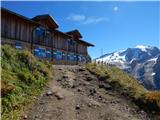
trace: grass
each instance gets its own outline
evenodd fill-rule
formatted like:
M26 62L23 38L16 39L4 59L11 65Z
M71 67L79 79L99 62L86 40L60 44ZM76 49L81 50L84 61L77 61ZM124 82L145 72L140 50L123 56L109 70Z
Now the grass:
M141 108L149 112L159 113L160 111L160 91L150 91L146 89L141 85L139 84L137 80L134 79L134 78L123 71L116 67L107 66L103 66L95 64L89 63L91 64L87 64L86 67L91 73L95 75L99 78L103 77L105 79L105 83L106 82L113 86L113 88L117 89L118 90L126 96L130 98Z
M40 94L42 90L46 84L48 80L52 78L52 68L50 64L46 62L47 63L43 63L36 59L30 52L26 50L22 51L19 51L15 49L8 45L4 45L2 46L1 57L1 99L2 103L1 110L2 120L18 120L23 113L25 108L32 103L35 97Z

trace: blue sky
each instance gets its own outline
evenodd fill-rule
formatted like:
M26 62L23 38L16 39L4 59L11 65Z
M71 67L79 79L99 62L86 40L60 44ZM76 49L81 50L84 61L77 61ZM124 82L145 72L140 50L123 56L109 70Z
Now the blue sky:
M108 53L116 51L125 49L129 47L134 47L137 45L149 45L156 46L160 48L160 2L135 2L131 1L117 2L109 1L111 2L73 2L75 1L69 2L58 2L54 1L46 2L40 1L42 2L9 2L5 1L7 2L2 2L1 6L30 18L34 17L35 15L44 14L48 14L52 15L54 19L58 22L59 26L59 30L64 32L69 31L73 29L78 29L81 33L83 35L83 39L94 44L96 46L89 48L89 53L93 59L101 55L101 49L103 49L103 53Z

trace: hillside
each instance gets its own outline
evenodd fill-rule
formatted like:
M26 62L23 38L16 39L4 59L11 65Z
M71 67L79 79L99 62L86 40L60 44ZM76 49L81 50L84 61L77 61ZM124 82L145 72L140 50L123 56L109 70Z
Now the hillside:
M108 54L106 54L96 59L97 62L102 62L115 65L121 69L127 72L136 78L139 82L140 83L146 87L144 88L155 90L157 89L158 91L160 88L160 70L158 69L160 66L160 49L156 47L151 46L147 46L139 45L134 48L129 48L125 50L122 50Z
M47 120L159 120L160 118L159 111L160 113L160 92L156 91L148 91L133 78L121 70L115 67L106 66L102 66L95 64L88 64L83 66L57 65L52 66L46 62L41 62L36 59L27 51L20 52L6 45L7 46L2 46L2 120ZM51 78L53 73L52 69L54 69L54 76L52 80Z
M76 66L60 65L54 66L54 74L55 72L54 80L49 82L48 86L37 100L29 110L27 116L27 120L31 120L35 119L42 120L46 120L50 119L55 120L157 120L160 118L159 114L160 106L159 102L160 98L160 92L150 92L133 80L133 78L124 73L120 70L115 68L111 68L107 69L107 68L92 64L88 64L87 66ZM124 83L120 78L124 79ZM22 116L22 120L25 118Z
M20 116L20 114L22 114L32 101L34 101L36 96L40 94L43 88L47 82L52 76L51 70L51 66L47 63L43 64L43 63L35 59L33 55L28 51L26 50L22 52L19 51L13 48L8 45L4 45L3 47L2 45L1 58L1 97L2 105L1 110L2 114L2 120L18 120Z

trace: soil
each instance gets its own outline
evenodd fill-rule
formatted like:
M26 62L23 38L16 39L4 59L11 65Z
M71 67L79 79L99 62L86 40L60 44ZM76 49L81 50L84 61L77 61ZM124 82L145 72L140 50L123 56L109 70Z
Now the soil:
M26 114L24 118L22 115L22 119L31 120L159 120L150 116L145 112L141 110L130 100L119 94L120 92L113 89L110 85L106 83L102 80L98 80L96 76L93 75L83 67L79 66L70 66L58 65L54 67L54 78L51 82L50 80L48 85L43 92L38 98Z

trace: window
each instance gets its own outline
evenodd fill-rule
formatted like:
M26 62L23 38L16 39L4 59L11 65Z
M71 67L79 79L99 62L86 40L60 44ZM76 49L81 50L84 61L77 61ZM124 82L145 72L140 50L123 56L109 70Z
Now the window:
M66 60L65 59L66 55L65 57L65 52L62 52L62 60Z
M50 59L51 57L51 50L47 49L46 52L46 58Z
M34 49L34 55L38 57L42 58L46 57L45 48L42 48L38 47Z
M39 57L39 50L40 49L36 48L34 50L34 56Z
M55 60L58 60L58 55L57 51L54 51L53 56Z
M77 57L75 53L74 55L74 61L78 60L77 59Z
M44 30L39 27L37 27L35 31L36 36L40 36L39 37L43 35L44 35Z
M74 54L71 54L71 60L74 61Z
M81 59L81 55L78 55L78 60L79 62L83 59Z
M22 46L20 42L16 42L15 45L16 49L22 49Z
M58 52L58 60L61 60L62 58L62 54L59 50Z
M69 62L70 60L70 53L68 53L67 58Z

